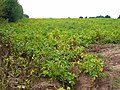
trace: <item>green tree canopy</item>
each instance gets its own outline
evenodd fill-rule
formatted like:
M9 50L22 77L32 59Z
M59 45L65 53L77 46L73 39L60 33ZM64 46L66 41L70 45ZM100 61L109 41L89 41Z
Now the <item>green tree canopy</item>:
M120 18L120 14L118 18L119 20Z
M112 18L108 15L106 15L105 18Z
M0 0L0 17L3 17L4 15L4 8L5 8L4 4L5 0Z
M4 13L5 13L4 18L7 19L9 20L7 21L14 22L22 18L23 18L23 10L22 6L18 3L18 0L6 0L4 6L5 4Z

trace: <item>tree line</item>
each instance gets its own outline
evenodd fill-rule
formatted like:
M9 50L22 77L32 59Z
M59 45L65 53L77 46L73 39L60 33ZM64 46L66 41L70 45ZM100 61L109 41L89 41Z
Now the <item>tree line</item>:
M25 14L24 14L22 6L19 4L18 0L0 0L0 18L3 18L9 21L10 22L14 22L20 19L25 18L29 18L29 16Z
M111 16L109 15L104 16L100 15L99 16L93 17L88 17L86 16L85 18L111 18ZM83 18L85 17L80 16L79 18ZM118 19L120 19L120 15L119 14Z

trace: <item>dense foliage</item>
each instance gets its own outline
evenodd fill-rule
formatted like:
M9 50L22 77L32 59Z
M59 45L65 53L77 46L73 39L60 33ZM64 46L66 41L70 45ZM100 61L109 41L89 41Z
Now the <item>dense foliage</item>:
M44 77L48 77L54 79L56 79L67 85L71 87L75 84L74 81L81 73L85 73L90 75L93 79L94 80L97 78L101 77L104 65L104 62L97 57L91 54L86 53L85 50L90 44L102 44L111 43L116 44L120 43L120 28L119 23L120 25L120 20L114 19L27 19L14 23L9 23L1 24L0 29L0 34L2 39L2 43L5 45L10 47L10 53L5 56L4 55L4 60L0 62L0 65L6 70L4 71L9 71L9 73L7 73L7 80L2 78L3 76L0 77L4 89L4 85L9 84L8 79L9 81L9 77L13 77L13 76L17 78L22 77L20 76L26 77L24 81L19 81L20 85L22 84L26 89L30 87L28 86L33 83L32 82L33 78ZM73 72L69 69L75 66L73 65L78 65L79 70L77 74Z
M30 17L26 14L24 14L23 18L28 18Z
M23 18L23 10L22 6L18 3L18 0L0 0L0 17L1 17L8 20L10 22L14 22L18 20Z
M5 1L4 0L0 0L0 19L3 15L4 17L4 10L3 12L4 7L4 3Z
M110 18L112 17L108 15L104 16L101 15L94 17L88 17L91 18Z

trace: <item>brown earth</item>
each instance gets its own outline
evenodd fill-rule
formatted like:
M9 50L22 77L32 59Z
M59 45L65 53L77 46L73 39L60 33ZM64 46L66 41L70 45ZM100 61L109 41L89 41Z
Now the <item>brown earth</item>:
M103 59L105 63L105 67L104 72L106 75L107 73L109 77L105 78L102 79L97 82L99 87L100 88L94 90L120 90L120 45L114 45L110 44L112 45L108 44L110 45L91 45L89 48L89 52L97 54L99 57Z
M38 80L36 80L36 84L35 82L33 86L30 90L47 90L45 89L52 90L56 90L61 87L61 84L56 80L51 80L46 78L42 78Z

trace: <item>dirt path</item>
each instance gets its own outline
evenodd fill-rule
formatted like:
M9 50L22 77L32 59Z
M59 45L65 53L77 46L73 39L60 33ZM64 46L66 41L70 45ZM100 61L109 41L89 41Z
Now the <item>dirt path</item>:
M102 89L103 90L108 90L107 87L105 87L105 84L106 83L103 83L109 81L108 82L108 83L111 87L112 86L110 90L120 90L120 45L93 45L89 47L90 52L98 54L98 56L100 56L104 61L105 59L105 68L104 72L108 74L109 74L110 77L109 80L107 80L107 79L102 82L103 84L102 83L101 87L104 87L106 88Z

